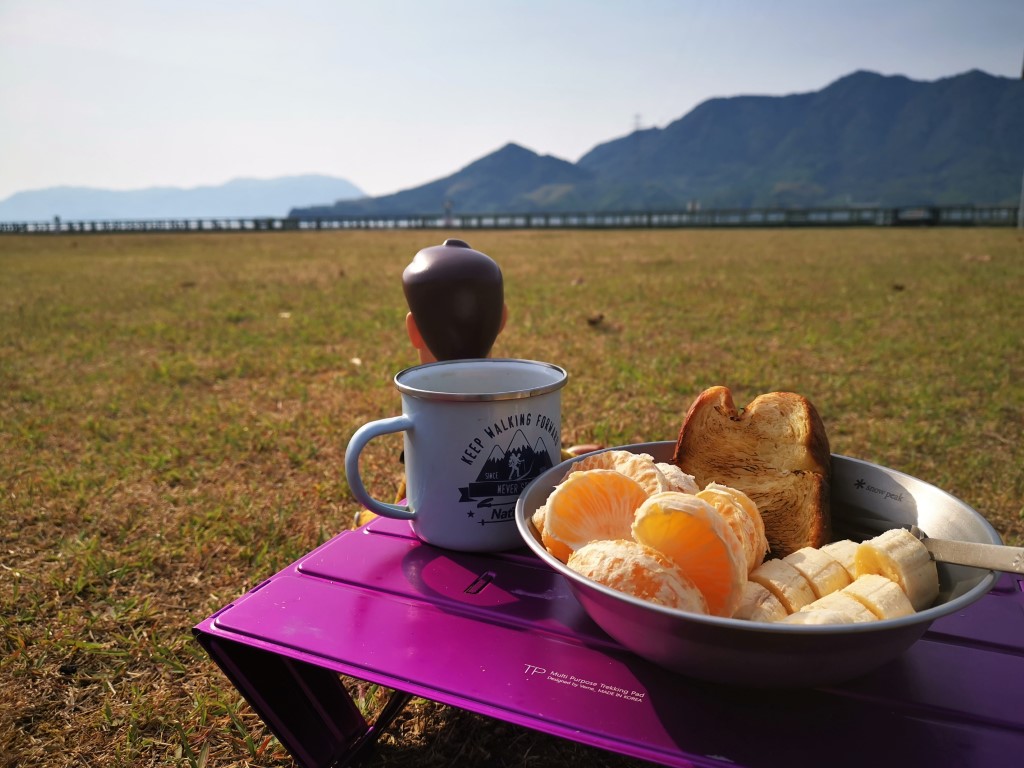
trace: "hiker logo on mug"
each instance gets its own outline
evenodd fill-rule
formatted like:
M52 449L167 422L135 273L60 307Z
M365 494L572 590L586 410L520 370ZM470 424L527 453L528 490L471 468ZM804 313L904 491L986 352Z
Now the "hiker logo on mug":
M514 521L514 508L520 494L534 478L560 461L561 423L560 392L568 377L564 369L548 363L508 359L474 359L430 363L406 369L395 376L395 384L401 393L403 415L364 424L351 438L346 453L345 466L349 485L356 500L378 515L409 520L416 535L424 541L441 547L469 551L497 551L522 546L523 542ZM404 432L407 506L387 504L374 498L364 487L358 469L359 454L372 438L395 432Z
M547 430L531 444L523 430L531 428L534 414L529 412L513 418L508 418L483 429L482 435L475 438L460 460L472 465L491 444L490 450L475 481L460 489L461 495L460 502L473 505L467 512L467 517L478 519L480 525L513 521L516 500L528 484L542 472L553 466L548 442L558 447L560 441L555 424L544 416L538 416L546 422L540 427ZM503 447L500 441L514 429L514 433Z

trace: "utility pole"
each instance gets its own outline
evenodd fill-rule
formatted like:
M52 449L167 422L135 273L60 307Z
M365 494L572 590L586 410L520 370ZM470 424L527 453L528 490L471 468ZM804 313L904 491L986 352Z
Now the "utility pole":
M1017 229L1024 229L1024 171L1021 174L1021 201L1017 206ZM1024 60L1021 63L1021 80L1024 80Z
M1018 210L1017 223L1017 229L1024 229L1024 173L1022 173L1021 194Z
M1020 197L1018 210L1017 225L1017 229L1024 229L1024 172L1022 172L1021 192ZM1024 61L1022 61L1021 79L1024 80Z

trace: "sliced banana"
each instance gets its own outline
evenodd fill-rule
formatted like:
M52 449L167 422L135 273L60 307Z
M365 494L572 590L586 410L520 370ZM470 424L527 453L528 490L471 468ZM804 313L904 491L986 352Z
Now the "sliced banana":
M837 611L845 615L854 623L877 621L879 617L859 600L853 596L838 590L826 595L803 607L800 612Z
M766 561L753 570L749 576L750 580L760 584L774 594L780 601L786 609L787 613L793 613L815 600L815 594L809 582L795 567L781 559L772 559Z
M932 605L938 595L939 585L936 565L924 544L906 529L896 527L859 545L855 557L855 567L858 574L877 574L885 577L899 585L909 599L915 610L921 610Z
M785 607L775 594L760 584L748 580L744 585L740 604L733 614L733 618L761 622L777 622L787 617L788 613Z
M840 592L856 598L880 619L896 618L914 614L914 608L911 602L900 586L893 581L879 574L869 573L860 576Z
M855 564L855 557L859 544L849 539L844 539L821 546L821 550L835 559L847 570L851 580L855 579L857 575Z
M778 623L808 625L822 625L851 624L855 621L849 614L841 610L833 609L820 609L812 611L802 610L788 616Z
M820 598L836 591L848 585L852 580L846 568L836 559L821 549L810 547L803 547L782 559L793 566L806 578L813 590L816 598Z

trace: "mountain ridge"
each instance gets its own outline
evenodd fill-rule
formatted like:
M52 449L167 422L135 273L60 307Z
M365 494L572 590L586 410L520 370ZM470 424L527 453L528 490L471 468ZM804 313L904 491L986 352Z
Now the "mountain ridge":
M509 205L524 204L531 205L530 200L543 199L552 186L571 185L590 179L590 174L568 161L549 155L540 155L514 142L508 142L496 151L474 161L450 175L415 188L377 197L368 197L340 202L336 205L303 209L303 217L329 216L341 209L351 215L378 215L392 213L410 213L430 210L443 211L449 201L458 200L459 208L467 210L474 205L488 206L491 202L491 190L496 186L500 186Z
M443 179L382 197L340 202L331 206L293 209L289 214L302 218L354 215L429 215L449 211L471 213L545 212L676 209L695 204L706 208L803 207L857 204L885 205L1017 204L1024 154L1024 81L995 76L976 69L929 82L861 69L840 77L820 90L782 95L745 95L709 98L662 128L646 128L596 145L574 164L509 143ZM516 164L504 162L515 155Z
M433 182L371 198L348 180L314 173L261 180L243 177L221 184L187 188L162 186L126 191L66 186L18 192L0 202L0 221L155 219L179 218L380 216L507 213L664 210L695 206L710 208L954 205L1016 205L1020 195L1024 150L1024 82L975 69L926 82L860 68L817 90L779 95L746 94L709 98L664 126L640 129L595 145L575 162L536 152L512 141Z
M68 220L95 220L283 216L302 199L306 205L364 196L364 192L346 179L319 174L301 174L267 179L239 177L217 185L202 185L193 187L157 186L134 190L113 190L84 186L65 185L15 193L0 202L0 221L31 221L48 220L58 217Z

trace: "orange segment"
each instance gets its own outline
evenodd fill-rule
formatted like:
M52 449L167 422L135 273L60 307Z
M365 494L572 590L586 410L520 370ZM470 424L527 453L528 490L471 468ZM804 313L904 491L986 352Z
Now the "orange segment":
M697 494L700 489L693 476L686 473L678 466L669 462L657 462L656 466L668 480L670 486L667 490L671 490L694 494Z
M680 568L701 590L707 602L710 614L730 617L739 605L747 573L747 560L742 544L719 513L707 502L693 495L676 492L664 492L652 496L643 502L636 512L632 528L633 538L640 543L662 552Z
M727 486L712 482L695 495L713 506L726 521L740 540L746 556L748 574L763 562L768 546L764 524L756 505L744 492Z
M531 516L531 521L540 535L543 542L543 534L545 526L546 509L546 505L540 505Z
M708 610L706 601L700 589L673 563L662 553L631 540L604 540L592 542L576 550L569 558L567 565L585 577L632 596L672 608L706 614Z
M662 473L651 456L647 454L637 454L624 450L608 450L586 456L570 466L569 472L603 469L614 470L631 478L640 484L648 495L663 491L672 490L672 485Z
M565 563L571 553L591 541L613 539L627 539L631 537L630 529L635 511L648 496L644 488L634 480L616 471L607 469L594 469L572 473L551 492L545 505L542 541L549 552Z

